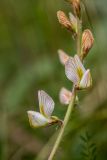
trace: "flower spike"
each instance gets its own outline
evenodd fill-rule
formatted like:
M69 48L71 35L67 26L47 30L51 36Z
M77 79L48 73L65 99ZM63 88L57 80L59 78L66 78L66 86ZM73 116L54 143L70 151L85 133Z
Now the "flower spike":
M27 111L30 124L33 127L40 127L52 125L52 124L62 122L59 118L55 116L51 116L52 113L54 109L54 105L55 105L53 100L45 91L41 90L42 91L38 91L38 95L39 105L40 113L38 112L31 111Z
M83 89L88 88L92 86L92 80L89 68L88 70L85 69L79 57L77 56L79 55L75 55L74 58L68 58L70 59L66 62L65 67L65 73L68 79L73 82L77 89Z

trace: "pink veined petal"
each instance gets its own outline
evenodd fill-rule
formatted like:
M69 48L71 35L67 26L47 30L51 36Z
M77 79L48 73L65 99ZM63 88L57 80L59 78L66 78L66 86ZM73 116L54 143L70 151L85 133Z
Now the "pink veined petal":
M70 101L72 96L72 92L71 92L65 88L64 87L60 90L59 97L61 103L66 105L69 104Z
M83 75L86 71L86 70L83 65L78 55L75 55L74 57L77 68L81 69L83 73Z
M69 58L69 57L63 50L59 49L58 52L60 61L64 66L65 64Z
M28 116L30 124L32 127L39 127L47 125L49 123L49 119L48 119L38 112L30 111L26 112L28 113Z
M82 78L79 86L81 89L88 88L92 86L92 79L91 74L89 68L84 74Z
M68 79L71 80L76 86L78 84L80 79L78 74L77 73L77 66L76 66L74 58L71 58L71 56L67 62L66 61L65 68L65 73Z
M42 91L38 91L38 95L39 103L40 113L49 118L51 115L54 109L54 105L55 105L53 100L45 91L41 90Z

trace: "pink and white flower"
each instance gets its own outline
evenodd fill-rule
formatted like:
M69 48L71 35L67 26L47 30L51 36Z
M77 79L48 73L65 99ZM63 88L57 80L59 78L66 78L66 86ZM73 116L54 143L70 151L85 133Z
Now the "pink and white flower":
M78 55L75 55L74 58L70 57L66 63L65 66L65 73L68 79L73 82L77 89L83 89L88 88L92 86L92 79L91 74L89 69L86 70L83 65Z
M73 95L71 91L70 91L64 87L62 87L59 94L59 98L61 103L65 105L68 105L70 102ZM75 104L76 103L78 102L78 97L76 96Z
M30 124L33 127L37 127L48 126L48 125L56 123L60 121L56 116L51 116L54 109L54 105L55 105L53 100L45 91L41 90L39 91L38 92L38 96L39 104L40 114L39 112L31 111L27 111Z

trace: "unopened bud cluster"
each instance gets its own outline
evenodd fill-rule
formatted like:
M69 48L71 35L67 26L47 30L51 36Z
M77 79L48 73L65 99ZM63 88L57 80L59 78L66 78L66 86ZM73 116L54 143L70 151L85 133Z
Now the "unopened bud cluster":
M68 2L72 5L74 13L74 14L70 12L69 14L69 18L63 11L59 10L57 13L57 16L60 24L68 30L72 32L73 33L73 37L75 37L77 34L77 17L79 20L81 16L80 1L81 0L68 0Z
M57 14L58 19L60 24L68 30L72 32L76 33L77 29L77 23L76 19L74 15L70 13L69 15L69 19L63 11L58 11Z

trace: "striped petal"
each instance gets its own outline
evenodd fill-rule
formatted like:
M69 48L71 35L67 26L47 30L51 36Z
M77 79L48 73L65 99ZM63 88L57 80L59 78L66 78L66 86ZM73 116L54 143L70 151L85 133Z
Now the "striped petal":
M40 113L44 115L44 116L49 118L51 115L54 109L54 101L53 100L45 91L41 90L42 91L38 91L38 95L39 103Z
M79 74L83 74L87 71L86 70L83 65L78 55L75 55L74 58L76 65L78 69L78 70L82 70L80 71L81 73ZM77 70L77 72L78 72L78 71Z
M64 51L59 49L58 52L60 61L62 65L66 65L65 64L69 58L69 57Z
M38 112L30 111L26 112L28 113L28 116L30 124L32 127L41 127L47 125L48 125L49 121L49 119L48 119Z
M84 74L81 80L79 87L81 89L88 88L92 86L92 79L91 74L89 68Z
M69 104L70 101L72 96L72 92L71 92L65 88L64 87L60 90L59 97L61 103L66 105Z
M65 73L68 79L72 81L75 85L78 85L79 81L80 83L80 78L77 72L77 66L75 62L75 59L70 57L66 63L65 66Z

